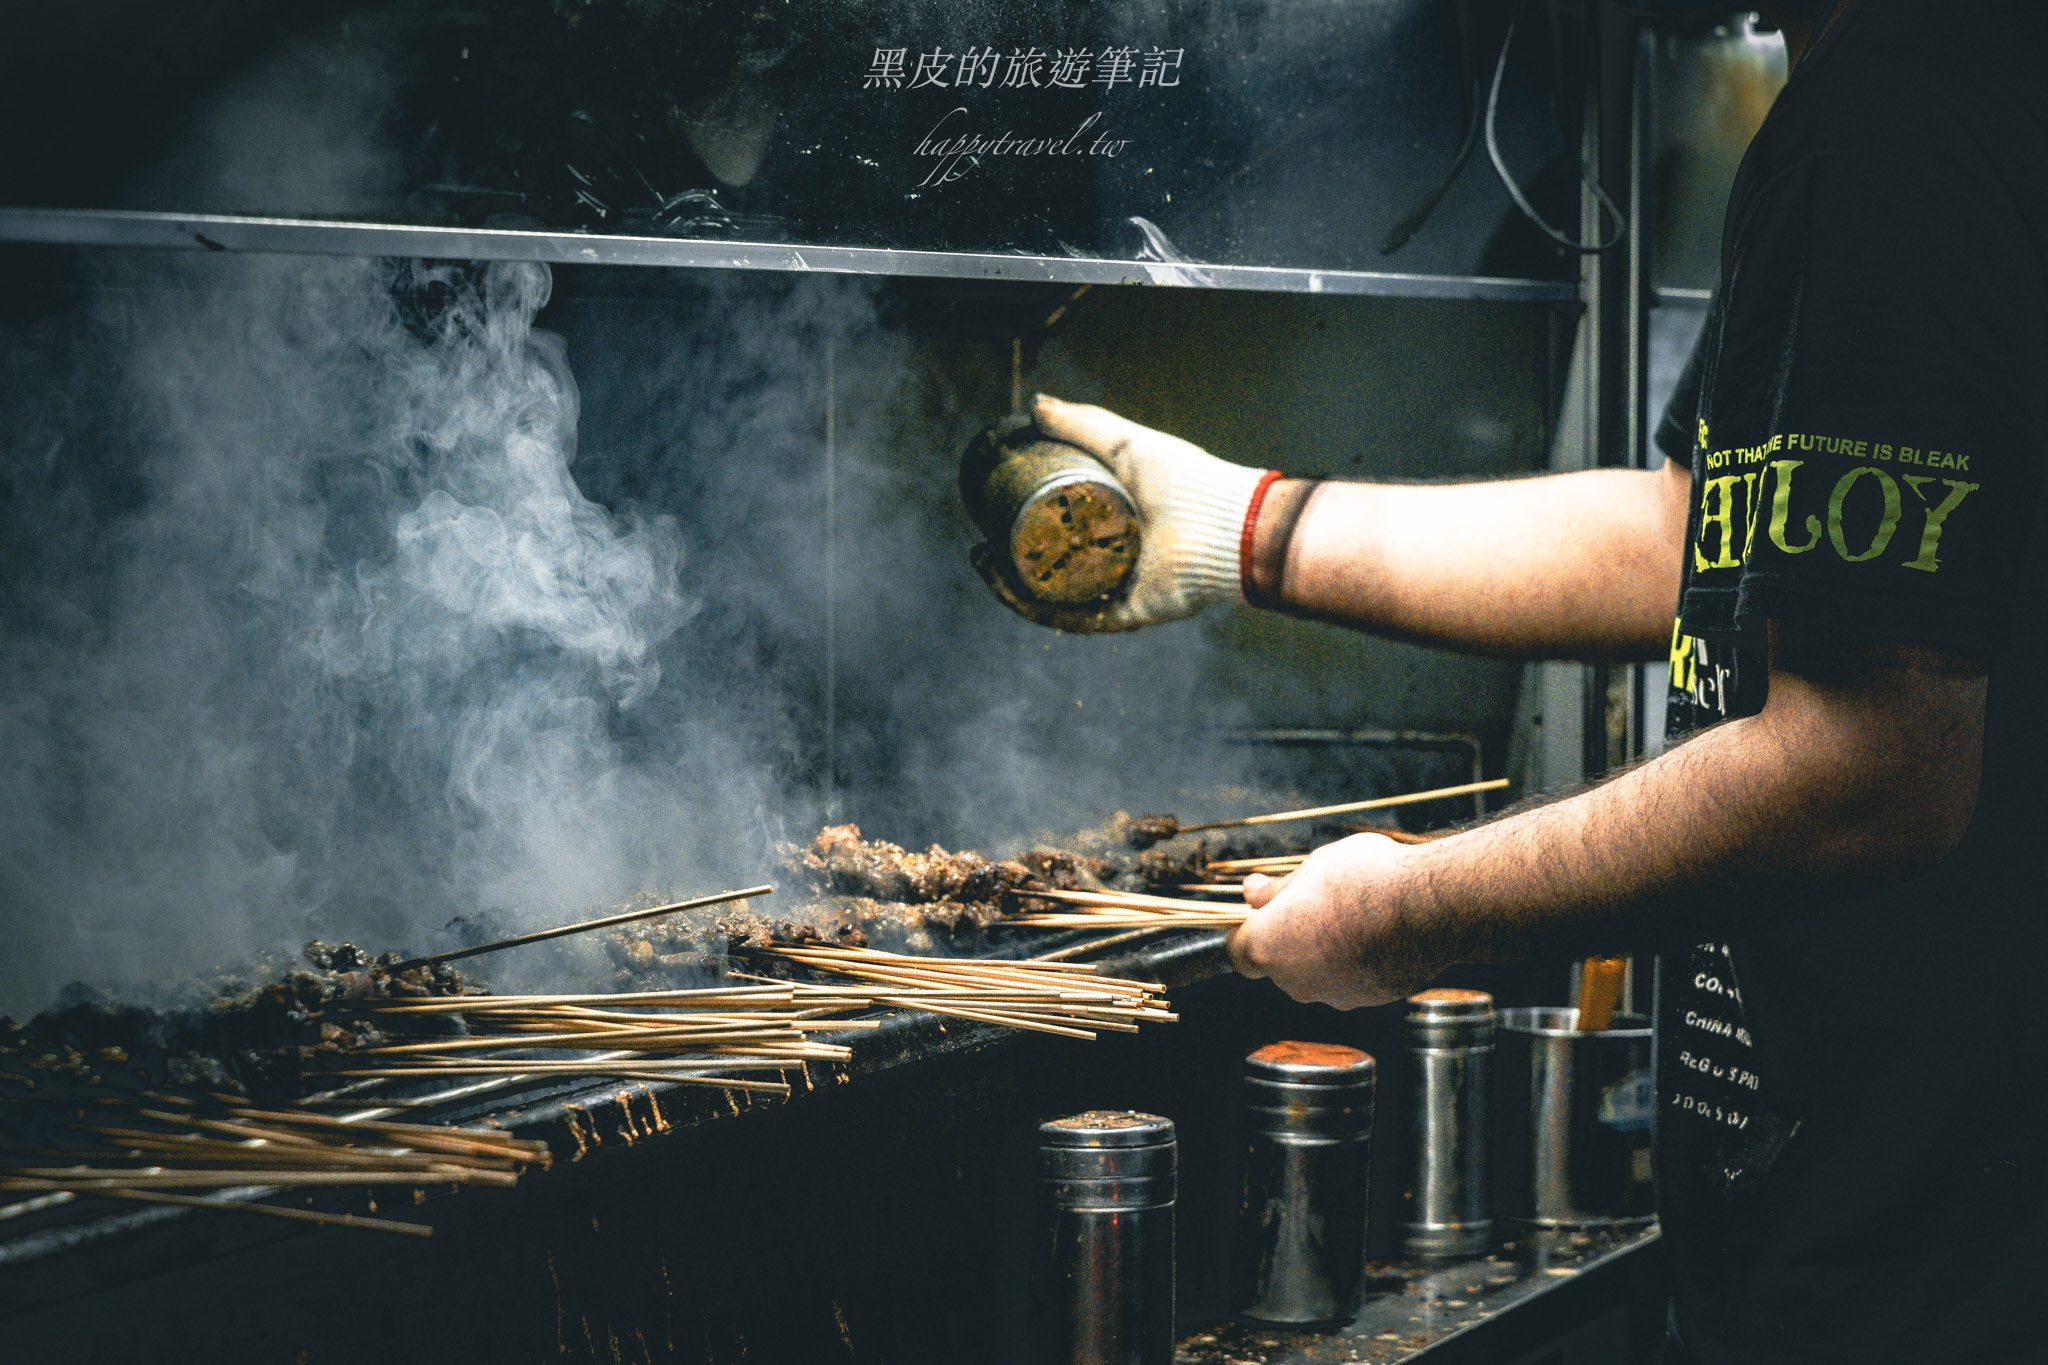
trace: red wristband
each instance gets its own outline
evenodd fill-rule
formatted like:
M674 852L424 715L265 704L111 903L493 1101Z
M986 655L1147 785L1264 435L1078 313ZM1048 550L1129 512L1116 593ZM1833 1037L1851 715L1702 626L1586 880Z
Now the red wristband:
M1247 603L1255 607L1267 606L1256 586L1253 569L1254 538L1259 515L1268 491L1284 477L1279 470L1268 470L1261 478L1255 488L1247 510L1241 533L1239 549L1241 589Z

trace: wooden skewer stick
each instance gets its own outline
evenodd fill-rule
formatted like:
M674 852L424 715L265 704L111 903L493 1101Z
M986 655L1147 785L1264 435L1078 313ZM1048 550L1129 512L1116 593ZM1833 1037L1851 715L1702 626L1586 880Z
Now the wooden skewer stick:
M1111 909L1092 913L1077 913L1019 917L1005 922L1019 927L1034 928L1083 928L1144 926L1150 928L1207 929L1233 929L1244 923L1249 912L1221 912L1209 915L1178 915L1164 916L1134 911L1119 911Z
M358 1187L373 1185L485 1184L510 1188L518 1182L517 1173L453 1166L419 1169L393 1167L388 1171L289 1170L274 1167L229 1169L74 1167L62 1168L36 1167L0 1172L0 1185L23 1179L46 1181L79 1192L135 1187L208 1188L341 1186Z
M204 1141L125 1139L115 1143L131 1159L165 1160L180 1163L175 1169L183 1170L195 1162L273 1171L285 1174L310 1171L357 1172L370 1176L397 1178L397 1173L415 1173L430 1181L452 1165L443 1157L382 1151L340 1149L311 1156L288 1149L244 1147L238 1144ZM512 1171L512 1162L471 1159L459 1163L464 1170Z
M1354 833L1375 834L1401 844L1418 845L1433 842L1442 837L1444 832L1418 834L1392 827L1354 825L1343 827Z
M735 1071L785 1071L797 1063L780 1057L743 1058L705 1057L700 1059L647 1057L597 1062L478 1059L450 1059L440 1062L417 1058L401 1066L385 1066L334 1071L329 1075L378 1075L403 1078L469 1075L529 1075L541 1080L553 1076L580 1077L603 1077L619 1075L746 1087L756 1085L771 1086L775 1083L732 1080L723 1073Z
M769 950L779 955L856 960L889 964L917 964L933 970L962 968L983 969L1003 969L1032 973L1098 974L1099 969L1095 964L1065 962L1039 958L1018 959L929 957L876 950L820 945L787 945Z
M820 1019L815 1009L751 1013L716 1014L686 1013L639 1013L574 1009L565 1016L553 1014L520 1027L551 1028L558 1022L581 1027L586 1021L606 1028L622 1023L651 1027L685 1027L708 1021L720 1023L745 1023L801 1030L858 1031L880 1028L880 1020ZM824 1003L844 1008L863 1008L868 1002L864 996L828 999ZM487 1015L476 1022L495 1026L498 1021Z
M1230 875L1242 873L1282 870L1294 870L1306 861L1306 855L1283 855L1268 857L1215 861L1206 865L1209 872Z
M1148 993L1138 988L1082 978L1059 978L1033 981L1016 974L995 972L929 971L905 967L885 967L854 963L837 964L812 964L868 981L889 984L892 994L928 996L941 999L957 995L987 998L991 994L1015 994L1025 998L1050 999L1066 995L1082 998L1127 997Z
M932 1012L965 1019L1033 1031L1050 1033L1093 1041L1097 1035L1092 1030L1039 1021L1030 1017L990 1011L985 1012L947 1006L934 1008Z
M842 954L846 950L776 949L777 954L798 961L842 971L850 970L833 964L842 961L868 969L940 977L949 981L984 980L1047 986L1063 972L1069 980L1086 973L1086 979L1073 982L1077 987L1118 989L1141 993L1156 993L1159 989L1155 984L1102 976L1092 964L1043 962L1038 960L964 959L932 958L862 951L858 957Z
M1086 986L1129 984L1095 974L1091 964L1014 962L997 959L924 958L919 956L862 952L858 955L808 949L789 948L772 950L786 959L845 973L883 971L895 973L914 973L954 982L974 982L991 980L1035 986L1069 983ZM1058 970L1072 967L1088 968L1085 972Z
M649 1008L692 1009L725 1006L740 1008L793 1004L796 995L792 984L759 977L765 984L747 987L609 994L605 993L551 995L468 995L428 999L393 999L335 1002L349 1007L381 1013L431 1013L514 1012L583 1006L598 1007L640 1006Z
M1067 946L1031 960L1044 962L1078 955L1084 953L1100 952L1140 940L1157 931L1153 928L1140 928Z
M635 1080L710 1087L731 1090L768 1093L786 1097L791 1092L788 1083L741 1079L718 1075L678 1072L614 1065L608 1065L566 1075L595 1078ZM393 1069L335 1073L343 1075L385 1076L401 1078L444 1077L463 1075L528 1075L530 1070L514 1066L498 1067L476 1064L458 1067ZM775 1069L792 1069L796 1062L784 1062Z
M519 1050L589 1050L594 1040L590 1034L561 1035L477 1036L357 1050L348 1054L353 1057L372 1058L432 1057L465 1052ZM790 1030L750 1030L713 1033L687 1030L668 1032L624 1032L603 1034L601 1041L644 1053L666 1053L686 1051L702 1046L730 1046L749 1043L801 1043L804 1035Z
M1023 898L1048 900L1078 905L1136 909L1149 909L1167 912L1190 911L1208 912L1219 908L1215 902L1199 901L1140 893L1046 890L1020 893Z
M1508 779L1497 779L1420 792L1316 808L1311 808L1191 825L1176 826L1178 834L1294 821L1411 804L1501 789L1509 785Z
M238 1134L234 1137L209 1136L202 1133L174 1133L118 1127L93 1127L86 1131L121 1140L126 1145L146 1145L169 1151L211 1149L232 1151L312 1167L327 1161L373 1160L444 1161L451 1156L503 1165L521 1158L520 1153L484 1149L480 1144L434 1150L388 1145L352 1144L297 1138L263 1129L241 1129L231 1124L207 1124L211 1131Z
M366 1132L402 1138L412 1144L457 1143L469 1146L503 1150L530 1160L545 1161L550 1153L545 1142L519 1139L493 1129L367 1120L348 1120L320 1114L269 1111L239 1106L229 1111L235 1115L276 1123L283 1123L345 1134Z
M430 1238L434 1231L429 1225L350 1214L341 1214L299 1209L253 1201L223 1201L203 1197L124 1188L105 1188L87 1191L93 1196L140 1202L174 1205L229 1212L245 1212L328 1226L346 1227ZM49 1182L22 1182L21 1188L45 1187ZM64 1189L55 1191L70 1199L75 1192Z
M694 899L556 927L481 945L422 956L395 964L386 970L393 973L436 963L451 961L537 942L680 912L770 894L776 888L765 884L741 890L723 892Z

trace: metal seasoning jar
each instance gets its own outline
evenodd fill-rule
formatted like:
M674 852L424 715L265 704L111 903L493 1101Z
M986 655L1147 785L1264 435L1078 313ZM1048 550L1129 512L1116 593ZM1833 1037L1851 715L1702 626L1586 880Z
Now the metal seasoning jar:
M1376 1098L1376 1061L1370 1054L1342 1045L1279 1041L1256 1050L1247 1057L1244 1080L1247 1145L1243 1202L1233 1249L1237 1308L1244 1316L1261 1321L1299 1325L1350 1320L1361 1303L1369 1201L1371 1144Z
M1492 1230L1492 1210L1488 1183L1491 1074L1496 1019L1491 995L1479 991L1437 988L1409 998L1409 1052L1414 1072L1411 1178L1407 1216L1402 1223L1404 1252L1418 1259L1450 1259L1478 1255L1488 1250Z
M963 454L960 475L963 500L999 569L1025 596L1050 605L1079 606L1106 601L1116 594L1136 563L1141 542L1140 523L1133 499L1105 465L1079 448L1043 435L1026 416L1012 416L981 432Z
M1132 1111L1092 1111L1040 1125L1040 1183L1043 1238L1033 1258L1033 1360L1036 1365L1171 1365L1174 1349L1177 1140L1171 1120Z

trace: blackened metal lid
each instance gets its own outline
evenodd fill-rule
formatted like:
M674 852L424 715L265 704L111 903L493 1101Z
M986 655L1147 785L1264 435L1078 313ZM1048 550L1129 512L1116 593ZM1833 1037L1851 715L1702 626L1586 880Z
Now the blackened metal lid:
M1177 1189L1177 1144L1172 1120L1134 1111L1090 1111L1040 1125L1040 1179L1058 1207L1078 1211L1112 1211L1161 1207L1173 1204Z
M1175 1143L1176 1134L1173 1120L1136 1111L1095 1110L1046 1122L1039 1127L1041 1145L1048 1148L1119 1149L1156 1146Z
M1266 1045L1252 1052L1246 1059L1247 1078L1298 1085L1321 1086L1345 1086L1371 1083L1376 1073L1376 1061L1372 1055L1356 1048L1335 1044L1292 1041L1282 1041Z

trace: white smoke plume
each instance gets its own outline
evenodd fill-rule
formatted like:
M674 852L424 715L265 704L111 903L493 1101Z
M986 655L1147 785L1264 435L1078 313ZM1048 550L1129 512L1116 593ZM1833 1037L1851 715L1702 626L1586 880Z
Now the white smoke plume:
M568 336L535 325L551 289L545 268L247 257L154 258L111 265L83 306L0 338L8 354L34 361L0 396L6 487L0 557L0 1011L33 1011L64 981L169 981L317 935L421 952L452 945L451 916L531 928L644 892L697 891L778 874L776 844L817 828L828 794L874 835L988 848L1095 821L1119 805L1172 807L1173 793L1217 768L1180 737L1218 724L1192 624L1115 639L1061 638L1008 616L968 571L953 460L994 402L937 357L877 322L872 286L850 281L706 277L645 300L573 299L550 311ZM826 559L823 355L835 354L837 549ZM837 610L834 783L822 767L826 596ZM604 401L582 412L570 352Z

